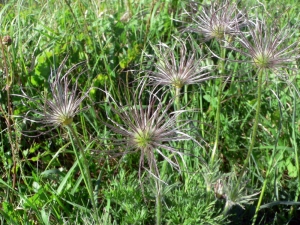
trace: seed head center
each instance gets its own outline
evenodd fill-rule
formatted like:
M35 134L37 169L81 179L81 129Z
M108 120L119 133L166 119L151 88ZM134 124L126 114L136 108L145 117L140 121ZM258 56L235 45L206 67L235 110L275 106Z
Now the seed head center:
M271 59L272 59L270 55L266 52L260 52L262 53L258 53L254 58L253 56L253 61L256 66L263 69L269 68L271 64Z
M153 138L153 132L149 129L140 129L138 130L137 130L134 136L134 141L137 147L143 149L147 148L151 143Z

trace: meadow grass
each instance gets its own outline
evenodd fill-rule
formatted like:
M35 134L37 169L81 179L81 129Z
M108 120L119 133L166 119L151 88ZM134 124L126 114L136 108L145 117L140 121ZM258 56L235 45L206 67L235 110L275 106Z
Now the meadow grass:
M0 3L1 40L0 89L0 224L191 224L300 224L298 207L300 186L299 144L300 118L298 114L300 101L298 65L299 61L299 8L296 1L288 0L250 1L212 1L102 0L24 1L11 0Z

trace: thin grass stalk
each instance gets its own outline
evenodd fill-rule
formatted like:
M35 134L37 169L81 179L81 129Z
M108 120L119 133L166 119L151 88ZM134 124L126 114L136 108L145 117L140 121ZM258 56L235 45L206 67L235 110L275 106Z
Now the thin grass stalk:
M262 189L260 195L256 208L252 223L252 225L255 225L258 213L259 210L261 205L262 201L267 185L270 172L270 166L269 166L267 171L266 176L264 180ZM270 164L272 165L273 160L273 156Z
M296 139L296 123L297 125L296 118L297 107L296 98L296 91L294 88L294 106L292 122L292 128L293 134L292 132L293 141L295 156L295 161L297 170L297 174L298 184L299 185L300 185L300 168L299 164L298 149ZM298 187L297 190L295 198L295 201L298 201L299 191L299 186Z
M293 94L294 98L293 105L294 105L293 109L292 126L292 136L293 140L292 142L294 147L295 161L296 166L297 170L297 180L298 186L295 197L295 201L297 202L298 200L300 185L300 172L298 150L296 139L296 124L297 124L296 120L297 104L296 99L297 101L296 95L296 91L294 87L294 92ZM294 206L292 206L289 214L291 218L294 211Z
M69 1L68 0L64 0L70 11L75 21L77 26L80 27L80 25L74 12L71 6Z
M126 6L130 16L133 15L132 8L131 0L127 0L127 5Z
M266 76L267 74L267 70L260 69L258 73L257 93L257 99L256 112L255 119L252 132L250 147L249 148L246 159L244 160L244 164L240 174L240 176L237 183L237 187L239 186L245 172L247 165L249 162L253 149L255 144L256 136L259 120L261 105L262 84L262 78L265 70Z
M204 121L203 116L202 116L198 119L202 121L200 121L200 125L201 129L200 127L202 138L204 139L205 134ZM204 115L203 110L203 103L202 98L203 100L202 94L202 90L200 86L200 109L201 115Z
M6 57L8 54L7 48L4 45L2 41L2 37L0 37L0 41L4 64L6 77L6 86L5 88L7 96L7 112L4 112L5 111L1 109L1 110L5 116L6 124L7 124L8 136L9 141L11 148L13 162L12 177L13 177L12 182L13 180L12 186L14 190L16 183L16 177L17 157L17 151L16 147L17 143L14 144L13 141L12 129L11 128L13 123L12 119L13 111L12 107L12 102L10 96L11 96L10 91L13 80L13 77L10 76L8 69L8 65Z
M235 80L236 78L236 74L238 74L238 72L240 64L238 63L234 63L233 71L231 71L231 75L232 73L231 78L230 85L229 89L232 89L236 84ZM239 56L237 53L237 58L238 60ZM239 90L238 92L240 92Z
M84 117L84 115L82 114L80 114L80 122L82 129L83 135L85 140L88 140L88 134L87 130L89 130L85 128L87 127ZM81 103L80 107L80 111L81 111L85 108L84 107ZM86 89L86 85L84 88L84 92L88 91Z
M148 43L147 40L148 35L150 28L152 15L154 11L155 3L156 5L156 0L153 0L151 4L151 7L149 17L146 24L146 29L144 39L144 48L146 47L146 43Z
M214 145L212 152L211 159L211 163L213 166L215 158L217 154L218 144L219 144L220 126L220 121L221 103L221 98L223 87L223 82L222 75L224 75L225 71L225 62L222 60L219 65L220 76L222 76L217 80L219 80L219 84L217 101L217 105L216 120L216 133ZM224 59L225 59L226 52L226 48L222 48L221 54L221 58Z
M155 182L156 188L156 225L158 225L162 224L162 206L163 190L162 183L160 179L153 178ZM167 167L169 163L168 161L164 160L162 167L158 175L156 176L164 178L167 173ZM152 173L156 171L154 166L152 166ZM176 157L175 156L174 154L171 154L171 158L172 156Z
M162 224L162 199L163 195L162 193L163 188L161 182L161 180L154 178L156 189L156 225L158 225ZM167 173L167 167L169 163L168 161L164 160L162 167L158 175L156 176L164 178ZM156 171L154 166L152 165L151 167L152 173ZM174 156L174 154L171 154L171 156Z
M80 115L80 122L82 126L83 129L82 130L85 141L86 140L88 139L88 135L86 127L86 123L83 115ZM81 104L80 109L81 110L83 110L83 106Z
M96 202L94 196L93 192L93 188L91 178L89 169L87 161L85 155L83 146L77 134L77 133L72 126L73 125L67 125L68 132L71 140L76 158L78 160L78 164L85 183L87 189L90 196L91 201L94 212L95 219L99 224L99 218L98 218ZM77 149L74 144L74 139L79 149L79 153L78 155Z

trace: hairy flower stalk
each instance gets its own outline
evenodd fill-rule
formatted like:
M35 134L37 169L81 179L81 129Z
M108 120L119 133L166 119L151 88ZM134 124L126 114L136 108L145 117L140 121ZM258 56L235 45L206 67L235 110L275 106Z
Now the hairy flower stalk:
M183 155L180 151L168 143L172 142L172 143L184 140L193 140L190 136L181 131L182 127L186 124L177 125L178 116L184 111L177 111L170 113L170 109L172 105L173 101L166 103L162 101L163 97L158 95L162 91L156 92L149 92L144 89L144 81L138 85L137 91L126 98L126 104L124 105L118 102L107 92L107 101L113 114L118 117L122 123L117 122L107 115L111 123L105 125L117 134L122 136L112 140L116 146L120 146L120 150L125 154L132 152L140 152L139 169L139 178L141 178L141 172L144 167L145 169L145 161L148 165L148 169L146 169L154 179L156 187L156 224L161 224L162 192L161 194L162 185L162 181L157 159L158 156L174 168L180 172L181 170L177 157L178 155L184 165ZM146 102L145 104L142 100L146 94Z
M39 98L35 98L28 96L22 89L23 95L16 95L24 98L33 104L34 104L36 109L28 111L25 117L25 120L42 124L46 127L51 128L47 131L42 131L42 134L47 133L58 127L68 128L75 154L88 192L89 193L92 205L95 212L95 219L98 220L96 202L93 193L93 188L87 161L85 155L84 148L76 132L73 127L73 119L80 111L80 105L87 96L88 92L82 94L78 89L77 79L74 85L68 77L68 76L73 71L82 63L77 64L70 69L63 75L62 72L66 61L68 57L65 58L57 70L58 71L52 71L49 78L50 96L46 96ZM79 149L79 155L77 149ZM74 144L75 141L76 147Z
M173 94L174 102L174 106L175 110L181 110L181 89L189 85L196 84L200 84L206 81L214 78L210 73L211 65L206 65L205 67L205 62L204 58L197 58L197 51L193 48L192 43L190 43L191 49L189 52L187 45L187 40L176 39L175 44L171 47L161 42L157 47L153 47L156 54L155 71L151 72L150 77L150 82L156 86L167 86L171 88L171 93ZM179 127L180 116L178 116L177 120L177 124ZM184 93L185 97L184 99L187 99L187 93Z
M293 32L285 27L281 30L277 31L272 27L268 27L265 21L261 21L257 19L253 25L249 23L249 38L246 34L242 33L236 39L242 48L238 48L230 45L229 48L236 51L249 58L248 62L250 62L258 72L257 93L257 100L255 120L253 126L250 146L238 181L237 186L240 183L250 159L255 143L260 114L261 100L263 81L263 77L268 77L269 72L275 73L277 76L282 77L281 73L285 74L284 70L291 69L291 65L299 58L299 46L298 42L290 42ZM260 207L261 201L259 201L256 210L253 222L254 225L257 214ZM264 194L266 182L264 182L264 186L261 193L260 200Z
M220 130L221 122L220 124L221 102L221 98L223 90L224 83L223 82L223 78L225 75L225 63L226 49L223 45L228 42L231 42L235 35L239 33L241 28L245 26L247 22L245 18L245 14L238 10L236 3L227 0L225 1L214 1L208 6L203 5L201 11L199 12L197 4L191 4L191 12L187 12L188 17L192 20L192 24L187 27L184 31L189 31L198 33L204 36L203 41L208 41L212 39L217 40L220 45L221 49L221 59L219 62L219 77L218 81L219 85L217 97L218 101L215 121L216 125L216 134L213 148L210 161L213 166L217 151L219 142Z
M221 98L223 90L223 78L221 77L218 79L219 83L218 93L217 102L217 109L215 122L216 124L216 134L214 143L214 147L213 147L210 161L211 165L214 165L214 161L217 154L217 151L219 143L220 129L221 124L220 120L221 108ZM221 76L225 74L225 66L224 61L221 61L219 67L220 65L220 74ZM221 51L221 58L225 58L226 53L226 49L224 47Z

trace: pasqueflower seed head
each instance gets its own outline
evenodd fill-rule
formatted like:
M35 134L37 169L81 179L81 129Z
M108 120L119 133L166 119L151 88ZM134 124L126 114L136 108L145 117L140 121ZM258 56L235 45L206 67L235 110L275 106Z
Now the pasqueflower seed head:
M238 9L235 3L228 0L223 1L216 1L212 2L210 6L202 5L202 11L198 12L197 4L191 4L191 11L186 13L191 20L192 20L192 24L187 27L184 31L189 31L199 33L203 35L205 41L212 39L223 41L235 35L240 29L246 25L245 14Z
M186 46L183 41L179 41L179 55L176 54L176 47L170 47L163 43L159 44L158 47L154 47L157 59L155 65L156 72L151 72L150 79L152 84L158 85L171 86L180 89L185 85L200 83L213 78L212 76L209 76L209 72L210 66L204 66L204 58L197 59L195 50L188 51Z
M180 171L179 163L177 162L177 158L172 157L172 160L166 152L179 156L183 161L183 157L181 152L170 144L179 141L193 139L181 130L185 123L177 124L178 116L184 111L170 112L170 108L173 102L163 103L162 98L158 96L158 93L150 92L143 89L144 84L138 87L136 92L129 95L132 97L127 97L125 106L118 102L106 91L105 92L107 96L107 103L113 114L107 115L107 116L111 123L106 123L106 126L110 128L114 133L122 136L112 140L115 146L119 146L123 154L135 152L140 152L139 171L139 175L141 175L141 169L144 168L144 161L146 160L149 167L148 171L156 177L159 177L159 173L157 165L157 155L159 155L173 167ZM121 122L118 122L109 115L117 116ZM147 102L143 102L143 96L146 95Z
M292 41L292 37L294 33L290 29L284 28L278 31L272 27L268 26L265 21L261 21L256 19L254 23L248 25L249 29L249 35L241 32L236 40L240 45L240 47L233 46L233 43L227 47L232 49L249 58L251 63L259 70L263 69L267 69L275 71L283 68L287 68L289 64L295 63L295 60L300 57L299 50L299 46L298 41Z
M76 80L75 84L71 84L71 79L68 78L69 74L78 67L81 63L75 65L64 74L62 72L64 66L67 59L67 56L65 58L59 67L56 71L52 71L48 80L50 89L49 93L44 96L36 98L28 96L22 89L22 95L16 95L28 100L27 104L30 108L32 105L36 108L30 110L26 113L25 120L42 124L45 126L51 127L53 128L47 131L47 132L52 130L59 126L66 126L72 123L75 115L80 111L79 107L83 100L87 97L87 93L81 93L78 89L78 80Z

